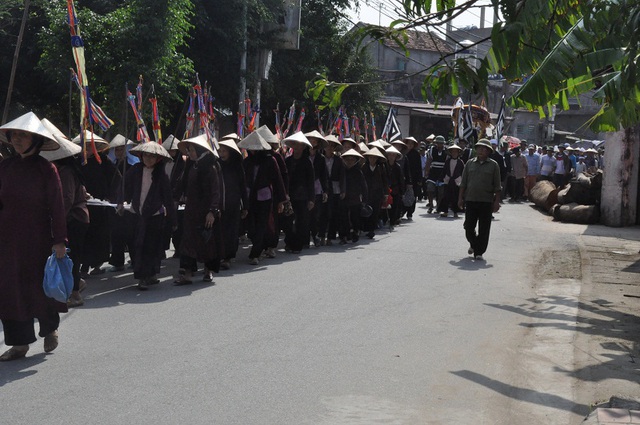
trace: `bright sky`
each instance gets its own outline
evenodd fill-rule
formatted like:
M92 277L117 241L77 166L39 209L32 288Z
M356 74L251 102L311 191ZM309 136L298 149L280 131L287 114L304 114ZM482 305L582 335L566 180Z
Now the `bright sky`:
M366 23L373 24L389 25L398 16L394 11L395 7L400 7L401 3L399 0L361 0L361 5L359 13L353 11L350 13L351 19L355 22L361 21ZM454 27L462 28L466 26L473 25L480 27L480 9L474 9L462 15L453 22ZM489 7L485 9L485 27L492 27L493 13L493 9ZM480 2L490 5L490 0L484 2ZM459 4L463 2L458 1Z

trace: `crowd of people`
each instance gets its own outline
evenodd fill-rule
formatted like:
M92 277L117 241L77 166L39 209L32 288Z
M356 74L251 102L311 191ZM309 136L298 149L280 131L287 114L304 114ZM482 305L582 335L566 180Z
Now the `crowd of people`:
M171 135L161 144L152 141L136 144L118 134L110 142L91 134L84 135L89 149L81 153L79 139L71 142L53 124L30 113L0 127L0 133L15 153L0 163L0 236L8 242L0 259L6 278L0 282L0 312L7 344L13 347L0 357L4 361L24 357L35 337L33 322L37 317L47 353L58 346L59 312L84 304L81 294L87 276L126 270L125 255L128 251L133 274L141 291L157 283L161 264L172 243L180 268L173 285L189 285L201 263L205 282L213 282L214 274L232 267L242 237L252 242L247 261L253 266L275 255L281 238L286 252L299 253L306 248L357 243L362 236L372 240L381 229L393 230L404 218L411 221L418 201L426 200L429 213L447 217L465 212L465 232L469 245L469 254L479 261L487 248L491 218L507 195L511 201L523 200L538 179L550 179L562 186L570 175L599 165L588 150L582 158L568 153L564 145L555 150L528 145L512 148L482 138L471 149L464 140L447 143L443 136L430 135L421 143L411 136L391 141L375 140L368 143L348 137L297 132L281 140L264 125L243 139L232 133L213 141L205 134L180 140ZM73 263L74 288L66 304L45 297L42 289L43 265L52 250L60 259L68 246Z

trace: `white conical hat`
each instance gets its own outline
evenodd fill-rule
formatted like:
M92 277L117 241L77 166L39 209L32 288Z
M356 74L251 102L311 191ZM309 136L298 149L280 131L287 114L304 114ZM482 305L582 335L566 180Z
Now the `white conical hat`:
M162 145L167 151L179 149L178 148L177 144L181 141L175 137L175 136L171 134L163 141Z
M123 136L119 134L117 134L111 141L109 144L109 147L112 148L129 145L133 145L135 143L132 141L127 139Z
M304 136L308 139L315 139L318 143L320 148L326 148L328 144L328 143L325 137L319 131L315 130L312 131L307 133L304 133Z
M142 156L142 153L148 153L156 155L162 157L166 160L171 161L172 159L170 155L164 147L160 144L156 142L152 141L148 141L140 144L130 149L131 153L140 157Z
M373 148L369 150L366 152L362 154L365 156L374 156L378 158L386 160L387 159L377 148Z
M380 140L375 140L377 141L370 142L368 145L369 148L374 147L379 148L383 150L385 149L384 145L382 144Z
M50 151L59 149L60 145L59 144L51 132L44 126L39 118L33 113L33 112L29 112L0 127L0 134L5 138L1 141L7 142L6 133L11 130L20 130L39 135L45 138L43 146L41 147L41 151Z
M61 159L73 156L79 154L82 150L80 146L73 143L52 123L45 118L45 119L40 120L46 129L50 131L60 146L60 148L53 151L41 151L40 155L48 160L52 162Z
M410 141L414 143L415 144L417 144L418 143L416 139L414 137L411 136L407 137L406 137L401 140L406 143L406 141Z
M242 156L242 153L238 147L236 142L232 139L224 139L223 137L223 139L219 141L219 145L227 147Z
M386 150L387 155L388 154L395 154L399 156L400 157L402 157L402 153L399 150L392 146L388 147Z
M354 149L349 149L349 150L341 154L341 157L347 157L352 156L358 158L363 159L364 157Z
M94 133L93 135L88 130L84 130L84 135L87 146L88 147L93 137L93 139L97 151L100 152L106 149L109 149L110 145L106 140ZM81 140L80 139L80 134L72 140L73 143L80 144ZM92 153L90 148L86 149L89 155Z
M360 152L364 153L369 151L370 150L368 146L363 142L362 142L358 144L357 145L360 150Z
M239 148L256 151L263 150L267 150L267 151L271 150L271 146L269 144L257 131L254 131L237 144Z
M192 144L200 146L206 149L215 154L215 150L214 149L209 142L206 134L201 134L201 135L186 139L178 142L178 149L184 154L186 154L186 144Z
M231 133L224 136L220 139L221 141L226 140L232 140L236 142L236 143L240 141L241 140L237 133Z
M265 125L264 125L260 127L254 132L257 132L267 143L272 144L280 144L280 141L279 141L277 136Z
M312 145L306 137L301 131L299 131L288 137L282 140L282 143L286 146L287 146L291 147L291 143L293 143L297 142L309 147L312 147Z

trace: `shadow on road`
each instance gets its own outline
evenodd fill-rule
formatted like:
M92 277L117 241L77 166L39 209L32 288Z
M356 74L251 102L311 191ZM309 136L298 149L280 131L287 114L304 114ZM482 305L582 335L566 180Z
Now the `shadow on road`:
M530 389L518 387L495 380L475 372L467 370L451 371L452 374L476 383L505 396L522 401L543 406L571 412L584 416L589 413L589 406L575 403L574 401L558 396L551 394Z
M31 356L28 353L26 358L15 361L8 362L4 362L2 366L2 372L0 375L0 387L22 379L27 378L36 374L38 370L26 370L46 361L46 353L41 353Z
M525 303L517 305L495 304L489 303L485 305L536 319L536 323L520 323L522 327L555 329L570 332L579 332L587 335L616 341L600 343L601 352L587 353L598 361L576 370L567 370L556 366L555 370L568 376L588 382L597 382L605 380L614 379L636 382L640 379L640 316L619 310L615 304L603 299L598 299L587 302L580 302L574 298L562 296L547 296L539 298L530 299ZM577 309L577 316L563 312L568 307Z
M475 260L471 257L465 257L458 260L450 260L449 263L453 266L457 267L462 270L466 270L471 271L476 270L489 269L493 267L493 265L489 263L485 260Z

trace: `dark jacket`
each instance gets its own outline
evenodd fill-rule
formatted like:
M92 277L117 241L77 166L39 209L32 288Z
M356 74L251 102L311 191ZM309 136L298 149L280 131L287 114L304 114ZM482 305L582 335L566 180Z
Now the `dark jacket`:
M387 167L389 186L391 190L391 195L395 198L402 195L406 191L406 186L405 179L400 164L396 161L394 164Z
M313 166L307 154L303 154L300 158L297 159L290 155L285 161L289 175L289 195L291 200L300 201L315 201L315 189L314 185L315 177Z
M224 210L236 211L242 209L247 209L248 203L245 180L245 173L242 160L238 155L235 155L227 161L219 161L221 167L224 184Z
M246 190L247 192L247 198L250 205L258 200L258 193L262 190L268 190L274 203L284 202L286 199L286 193L281 173L276 160L270 153L263 151L258 151L249 155L244 161Z
M169 179L164 172L164 167L160 164L156 165L152 172L152 182L145 200L144 206L140 207L140 199L142 184L143 171L144 167L143 163L137 163L128 170L125 176L125 188L124 195L118 202L130 202L133 210L144 218L148 218L154 215L159 211L163 209L168 221L168 225L172 227L176 222L175 209L174 211Z
M332 164L331 169L327 169L328 186L328 190L330 194L334 195L338 195L345 192L345 171L346 167L345 167L343 162L339 156L334 155ZM337 193L334 193L333 186L335 181L341 190ZM325 163L326 165L327 158L325 158Z
M367 183L369 201L373 202L375 200L379 201L384 195L388 195L389 186L387 172L382 164L376 164L373 170L371 168L368 162L363 165L362 170L364 176Z
M328 193L328 176L326 164L324 155L317 152L312 161L314 173L315 180L320 182L321 189L322 193Z
M346 189L344 201L346 207L358 205L362 203L368 203L368 189L366 181L360 168L357 164L350 168L345 168L345 175Z

